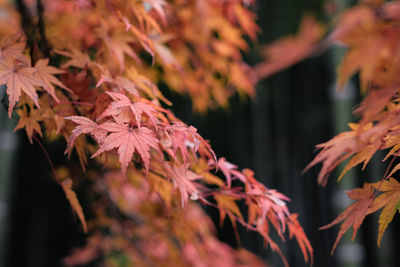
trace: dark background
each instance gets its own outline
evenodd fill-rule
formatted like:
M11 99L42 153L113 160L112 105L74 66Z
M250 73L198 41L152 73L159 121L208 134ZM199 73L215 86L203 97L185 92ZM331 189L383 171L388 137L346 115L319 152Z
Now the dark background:
M257 88L257 99L243 100L234 95L229 108L210 111L205 115L193 114L190 101L187 97L170 94L176 115L184 121L195 126L203 137L210 140L217 155L225 157L241 167L255 170L257 178L270 188L276 189L291 198L289 205L290 210L299 214L299 219L314 248L314 266L400 266L396 251L400 245L397 237L399 232L397 215L384 236L381 250L376 247L378 216L369 216L360 229L355 243L351 243L348 235L344 236L334 256L329 256L339 228L321 231L317 228L331 222L347 204L344 190L360 185L365 177L377 180L383 173L380 160L373 160L368 169L360 176L358 169L345 177L346 182L336 183L337 174L333 174L326 188L319 187L316 182L319 166L301 176L301 172L316 154L314 146L329 139L338 131L345 129L345 122L355 120L351 115L352 106L360 100L356 89L350 90L342 96L333 92L337 51L332 51L304 61L261 82ZM61 188L51 179L49 166L38 145L31 145L24 134L19 133L19 144L15 150L1 151L2 164L11 156L15 159L10 182L0 184L3 188L1 197L6 205L7 223L1 224L3 260L7 266L59 266L61 258L67 255L73 247L83 244L84 237L72 214ZM286 34L295 33L303 13L315 14L322 21L328 21L322 0L282 0L278 1L258 1L259 23L262 29L258 43L252 43L253 49L246 57L249 64L254 64L260 60L256 52L261 45ZM241 231L241 245L258 254L274 266L282 266L281 259L263 246L262 239L252 232ZM295 241L288 240L284 243L278 241L291 266L307 266ZM231 226L227 223L219 232L220 238L234 246L238 246ZM57 153L64 144L56 144L49 152L52 158L57 159ZM0 125L5 130L6 120L2 119ZM209 211L217 220L216 211Z

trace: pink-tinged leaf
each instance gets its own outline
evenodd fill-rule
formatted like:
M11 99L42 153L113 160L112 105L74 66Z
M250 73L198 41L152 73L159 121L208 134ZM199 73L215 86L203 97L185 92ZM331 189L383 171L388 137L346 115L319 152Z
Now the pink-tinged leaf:
M285 202L289 199L275 190L272 190L260 187L256 187L258 188L254 188L247 192L248 195L252 196L257 205L261 208L261 214L258 214L263 221L269 218L272 223L274 218L278 219L279 223L274 225L278 233L284 233L286 229L286 217L290 214ZM270 212L272 212L272 218L271 216Z
M374 188L369 184L365 183L363 188L356 188L351 191L347 192L349 198L356 201L351 205L344 211L333 221L327 225L319 228L322 229L326 229L331 227L339 223L344 220L340 228L338 235L331 251L331 254L333 254L337 245L342 237L352 225L353 231L352 239L354 240L356 234L363 221L367 215L371 212L370 208L374 200Z
M189 196L194 200L198 198L199 193L196 185L193 181L201 178L202 176L193 172L183 165L173 165L165 162L164 167L168 174L168 178L172 180L174 187L179 189L181 197L182 206L184 207L188 200Z
M152 113L158 112L151 106L143 102L138 102L132 103L130 99L125 95L120 93L110 92L106 92L114 101L110 104L108 108L102 113L98 119L99 120L107 116L116 116L120 114L123 108L129 108L132 112L135 117L136 122L139 128L141 127L141 121L143 113L147 115L157 129L157 124L158 120L156 116Z
M165 9L168 4L165 0L147 0L143 1L151 5L151 8L155 10L158 14L162 20L162 21L165 25L167 22L166 18Z
M218 159L216 166L215 163L211 160L210 159L209 164L219 170L223 173L227 181L227 185L230 189L231 183L234 178L238 179L244 183L246 182L246 178L241 172L237 170L237 166L229 162L223 157Z
M26 45L26 42L22 40L17 36L9 36L2 38L0 41L0 62L3 62L17 60L27 65L30 65L30 59L23 53L25 49Z
M98 87L105 82L110 83L116 86L121 92L126 91L132 94L132 95L139 96L139 94L137 90L137 87L134 82L131 81L131 80L121 76L117 76L116 78L112 78L112 77L106 75L102 75L100 79L96 85L96 87Z
M196 152L199 146L200 140L197 133L195 128L191 126L189 127L182 122L179 121L169 126L165 127L166 133L171 142L172 147L173 149L175 161L177 158L177 153L179 149L182 158L182 162L186 164L186 161L189 157L189 150Z
M115 59L118 63L122 73L125 69L125 55L126 55L134 59L137 64L142 64L140 59L134 50L131 45L135 40L135 39L132 35L127 33L124 31L110 30L108 25L101 23L101 27L98 30L98 35L103 41L105 45L108 49L110 56L109 60L113 60Z
M152 64L154 64L155 52L154 45L151 39L146 35L136 28L135 26L131 25L130 28L129 28L137 38L142 47L150 54L153 60L152 59Z
M327 142L317 145L317 148L323 148L314 159L313 161L309 163L303 171L303 173L318 163L322 163L322 168L319 174L318 178L318 182L323 185L326 185L329 175L339 164L352 155L352 153L357 152L357 131L348 131L339 134L335 137Z
M60 102L59 101L55 93L55 86L57 86L71 92L70 90L55 77L54 74L61 74L65 72L52 66L48 66L49 59L41 59L36 62L35 66L34 66L36 70L35 75L41 82L41 85L45 91L49 94L58 102Z
M119 161L120 161L123 175L125 176L128 165L132 158L135 151L139 154L145 165L146 173L148 172L150 160L150 149L153 148L159 152L158 141L153 131L145 127L138 128L134 129L130 127L122 122L117 120L116 123L112 122L105 123L100 125L101 129L111 132L103 141L100 145L99 149L91 156L93 158L102 153L118 147Z
M324 32L323 28L313 17L307 16L303 18L298 34L295 36L291 36L283 38L265 47L263 51L267 59L265 62L260 63L254 67L254 73L258 80L269 76L292 65L309 56L312 52L316 50L316 43L320 40Z
M70 58L70 60L65 63L60 67L62 68L75 67L83 69L95 63L92 62L89 57L87 53L83 53L75 48L71 48L71 53L69 52L64 51L60 50L55 50L56 53Z
M66 151L64 152L71 152L75 139L82 134L90 134L98 143L102 143L107 134L107 131L101 128L93 121L88 118L81 116L72 116L68 117L65 117L65 119L70 120L78 124L80 124L74 128L69 139Z
M10 118L14 107L20 98L22 91L28 95L33 101L37 107L39 107L38 96L36 91L36 87L41 86L41 80L35 76L36 69L29 67L19 67L10 62L4 62L0 67L0 84L6 84L7 88L6 92L9 97L9 103L8 114Z

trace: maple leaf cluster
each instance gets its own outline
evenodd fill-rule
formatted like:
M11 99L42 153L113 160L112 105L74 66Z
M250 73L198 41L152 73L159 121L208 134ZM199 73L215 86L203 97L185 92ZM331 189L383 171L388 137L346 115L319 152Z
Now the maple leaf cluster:
M290 213L286 205L287 197L257 181L252 170L241 170L223 158L217 158L210 145L194 128L177 119L169 108L171 104L162 94L157 85L162 80L173 90L190 93L196 110L203 111L207 108L225 104L234 90L242 90L252 95L252 82L247 74L249 67L242 61L241 52L247 48L245 36L256 37L255 15L251 10L252 1L219 1L215 0L195 1L134 0L130 1L49 0L36 2L26 1L21 4L26 13L19 25L19 18L7 3L1 2L10 13L0 23L0 83L6 91L9 116L18 119L16 130L24 128L30 141L35 140L40 146L39 136L50 140L65 139L67 146L65 152L70 160L77 155L83 172L72 168L54 167L54 177L63 189L84 230L90 233L87 245L77 250L65 259L65 264L72 266L94 261L112 264L116 257L122 257L132 265L163 264L167 262L198 266L214 266L217 260L224 266L262 266L261 262L248 252L234 250L216 240L207 218L193 201L219 209L221 224L227 217L235 227L239 224L260 234L268 245L287 262L277 243L270 238L271 225L283 240L286 231L298 241L306 262L312 261L313 249L295 215ZM88 222L73 186L85 180L90 181L94 202L91 208L93 215ZM248 208L244 212L239 207L240 202ZM88 164L88 155L94 160Z
M337 84L338 90L343 89L351 77L358 73L361 93L364 97L361 103L355 108L354 113L360 118L358 123L349 123L349 131L343 132L326 142L315 146L320 150L315 159L306 166L305 171L318 164L322 164L318 179L319 184L326 185L329 175L342 163L348 160L338 179L340 181L347 172L361 163L363 170L377 151L385 151L386 155L383 160L391 159L386 172L377 183L365 183L363 187L354 189L347 193L350 199L355 201L331 223L321 228L322 230L343 222L332 250L332 254L344 233L353 226L353 240L366 215L382 210L379 217L379 231L377 241L379 247L384 233L399 207L399 183L394 174L400 169L400 164L393 165L400 153L400 103L399 99L400 87L400 45L400 1L376 1L363 1L339 14L332 30L323 38L321 26L314 20L306 16L297 35L281 39L265 47L264 52L267 59L255 67L256 76L260 79L285 68L315 53L316 54L335 44L344 45L347 49L337 70L338 74Z

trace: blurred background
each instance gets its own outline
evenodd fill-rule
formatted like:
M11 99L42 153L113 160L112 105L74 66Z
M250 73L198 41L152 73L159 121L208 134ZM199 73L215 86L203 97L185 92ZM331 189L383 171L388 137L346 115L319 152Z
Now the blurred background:
M398 216L394 218L382 240L382 246L379 250L376 244L378 220L377 215L368 216L358 233L355 242L350 242L351 236L345 234L334 255L330 257L330 251L335 240L339 227L321 231L318 227L329 224L350 202L344 191L359 186L368 179L375 180L383 175L386 166L379 160L383 157L376 156L361 175L359 167L348 173L340 183L336 182L337 174L333 174L327 186L323 188L317 184L318 166L302 175L302 171L316 154L314 146L329 139L339 132L345 130L347 122L355 121L352 112L353 106L360 101L357 82L350 83L342 93L335 92L335 72L342 50L337 48L306 60L261 82L257 87L257 97L251 100L234 96L228 109L213 110L201 115L193 113L189 97L165 93L175 103L173 109L177 116L187 123L195 126L204 138L209 139L217 155L225 157L242 168L255 169L256 177L268 187L276 189L291 198L289 205L290 210L299 214L299 219L314 248L314 266L400 266L396 251L400 246ZM23 132L13 133L14 122L7 119L6 110L2 108L0 119L0 266L60 266L60 260L70 252L73 247L84 244L84 237L73 215L62 190L50 176L50 168L38 144L30 144ZM319 0L282 0L278 1L258 1L259 24L262 29L257 43L251 43L252 51L245 56L250 66L260 61L257 51L265 44L285 35L295 33L304 13L314 14L322 23L330 20L329 13L332 8L341 9L353 1L341 1L329 3ZM227 221L223 228L217 228L220 239L234 246L242 246L254 252L274 266L282 266L282 261L264 245L262 239L253 233L240 229L241 243L237 243L231 226ZM278 242L291 266L307 266L295 241ZM49 155L57 162L57 152L64 149L65 144L61 142L49 148ZM217 210L207 210L218 226Z

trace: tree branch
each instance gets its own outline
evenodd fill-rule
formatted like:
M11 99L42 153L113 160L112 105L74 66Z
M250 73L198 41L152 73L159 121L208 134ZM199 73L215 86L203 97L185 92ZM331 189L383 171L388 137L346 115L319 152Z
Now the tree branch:
M33 53L35 34L35 26L33 22L32 18L28 10L28 9L23 0L15 0L15 3L18 11L21 17L21 26L26 36L27 40L27 44L30 49L30 53L31 59Z
M38 23L37 25L40 37L39 42L39 48L43 54L46 58L50 58L50 46L47 40L46 36L45 27L44 18L43 14L44 10L43 4L41 0L37 0Z

